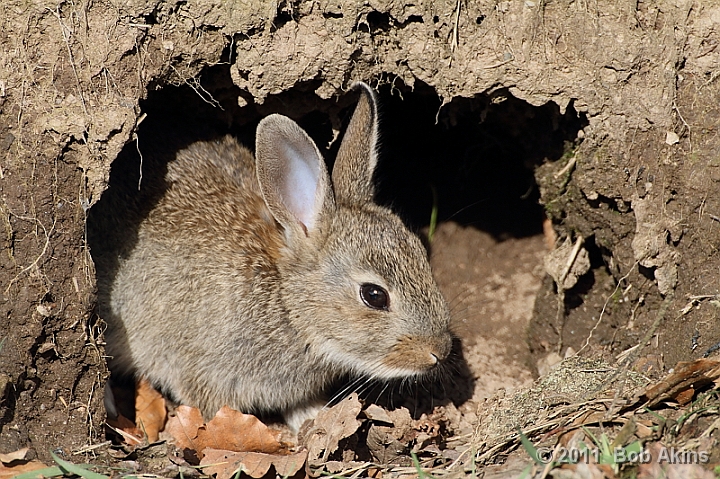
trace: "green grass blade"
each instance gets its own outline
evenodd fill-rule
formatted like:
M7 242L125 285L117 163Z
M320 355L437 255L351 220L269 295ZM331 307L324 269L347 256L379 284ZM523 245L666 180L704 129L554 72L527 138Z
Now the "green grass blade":
M56 466L25 472L12 477L9 479L37 479L43 477L48 477L61 476L64 474L62 470Z
M419 479L432 479L432 476L428 474L423 470L421 465L420 464L416 454L412 451L410 454L412 458L413 464L416 469L418 476Z
M428 235L428 242L432 244L434 234L436 230L437 226L438 208L438 196L437 191L434 185L431 185L431 189L433 197L433 204L431 212L429 228Z
M77 475L86 479L109 479L109 477L101 474L90 471L80 466L61 459L56 455L52 452L50 452L53 459L59 465L61 469L67 472Z
M536 464L540 466L544 466L545 464L540 458L537 451L535 447L524 434L521 430L518 429L518 433L520 438L521 443L523 447L531 458Z

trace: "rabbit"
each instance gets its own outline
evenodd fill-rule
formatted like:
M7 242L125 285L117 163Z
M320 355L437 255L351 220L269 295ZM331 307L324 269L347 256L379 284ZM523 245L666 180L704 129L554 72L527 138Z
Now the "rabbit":
M224 405L248 413L280 413L294 431L326 405L328 385L347 375L387 380L420 376L437 369L451 351L450 311L432 276L425 247L392 210L374 203L373 174L377 163L378 115L375 92L359 81L352 86L361 95L340 146L331 179L318 148L304 130L287 117L272 113L257 126L255 156L231 137L191 144L167 164L163 193L141 218L132 247L116 258L117 271L99 283L99 315L107 322L106 347L112 374L143 376L179 403L198 407L207 420Z

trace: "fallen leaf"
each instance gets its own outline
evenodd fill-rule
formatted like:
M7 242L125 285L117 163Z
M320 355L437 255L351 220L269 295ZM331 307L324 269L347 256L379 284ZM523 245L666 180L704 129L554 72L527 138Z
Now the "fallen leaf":
M6 466L4 462L0 462L0 479L6 479L11 478L20 474L32 471L45 469L49 466L37 461L24 462L20 464L14 465L10 467Z
M144 440L144 435L140 429L130 420L121 414L116 418L107 418L106 425L112 430L122 437L124 442L128 445L135 446L143 444Z
M192 450L196 452L198 459L202 459L205 450L209 448L237 452L258 452L273 454L281 451L283 447L279 440L279 432L270 429L254 416L236 411L226 406L221 409L212 420L205 424L199 409L186 406L181 406L176 409L175 414L167 422L165 431L173 437L178 448Z
M372 423L368 431L367 444L369 451L376 461L382 464L388 464L400 456L405 454L410 445L419 435L419 429L423 426L423 421L414 421L405 407L389 411L384 411L387 418L386 422L393 426L388 426L376 423Z
M178 448L196 449L195 441L197 440L199 428L204 426L204 421L201 412L197 408L181 405L175 409L174 415L170 416L166 424L165 431L167 433L175 439L175 443Z
M393 424L392 420L386 410L379 406L375 404L370 404L363 412L365 416L372 421L381 422L392 425Z
M677 401L679 405L683 406L691 402L695 394L695 390L692 386L684 391L680 391L675 397L676 402Z
M320 411L312 424L305 432L301 431L302 435L298 440L308 448L308 461L312 464L319 462L325 462L330 455L338 449L339 441L350 436L356 432L361 423L357 418L362 408L355 392L331 408Z
M652 406L662 401L669 399L678 400L678 399L687 401L688 390L697 390L714 383L717 385L720 381L720 361L705 359L699 359L691 362L679 362L672 373L656 384L648 388L641 394L648 402L648 406Z
M136 410L135 422L138 428L144 432L148 442L153 443L159 441L159 432L164 428L167 417L167 412L165 400L159 392L155 390L144 377L139 382L136 388L135 397L135 412Z
M374 423L369 426L366 442L367 447L375 462L382 464L388 464L397 458L402 455L406 455L408 449L407 444L402 443L398 439L394 437L392 433L394 429L392 427L382 426Z
M254 478L260 478L267 474L271 467L275 468L276 476L285 477L293 476L304 467L308 454L306 450L287 455L278 455L253 452L237 452L207 448L205 451L205 455L200 464L205 474L217 474L217 479L231 479L239 469L244 473Z
M5 463L3 464L8 464L14 461L20 461L24 460L29 450L30 449L26 447L10 453L4 454L0 453L0 462Z

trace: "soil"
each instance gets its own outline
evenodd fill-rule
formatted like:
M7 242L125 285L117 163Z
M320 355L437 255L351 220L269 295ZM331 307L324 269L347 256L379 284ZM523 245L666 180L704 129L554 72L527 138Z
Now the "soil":
M143 150L171 155L184 144L229 133L251 146L257 121L275 111L297 119L331 162L355 98L345 92L353 80L366 80L380 91L383 136L378 201L392 205L414 229L427 233L434 208L440 221L430 244L432 266L450 304L467 369L462 377L472 388L457 405L469 420L496 395L524 390L562 357L575 355L610 362L630 357L635 370L657 377L681 362L710 354L720 335L716 324L720 278L720 196L719 74L720 6L713 2L678 1L661 3L441 1L428 5L403 2L246 2L238 9L233 2L140 0L119 6L104 1L61 2L51 8L14 0L0 4L0 199L2 250L0 254L0 453L30 446L32 455L48 462L51 449L67 453L104 441L103 387L107 378L102 321L95 313L95 267L86 238L86 218L102 213L102 193L125 172L135 172ZM568 240L590 266L568 265L567 282L551 279L544 257Z

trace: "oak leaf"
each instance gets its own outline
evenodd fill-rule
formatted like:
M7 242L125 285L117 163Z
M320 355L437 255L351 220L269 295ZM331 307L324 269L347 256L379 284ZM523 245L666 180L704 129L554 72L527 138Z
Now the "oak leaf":
M331 408L320 411L309 429L302 428L300 442L306 446L309 452L309 461L313 464L325 462L329 457L339 447L339 441L350 436L355 433L361 424L357 418L362 408L357 394L353 393L349 396Z
M165 431L173 437L178 448L193 450L199 459L203 459L204 451L209 448L237 452L259 452L269 454L277 453L283 450L283 446L279 441L279 432L270 429L253 415L244 414L225 406L220 410L212 420L205 424L201 412L196 408L185 406L181 406L176 409L175 414L167 422Z
M269 454L254 452L237 452L207 448L205 451L205 455L200 464L204 473L209 475L217 474L217 479L229 479L235 476L238 470L254 478L261 478L269 472L270 468L274 467L276 476L285 477L291 477L298 473L305 465L308 453L306 450L287 455Z
M144 432L147 438L148 442L153 443L159 441L159 432L164 428L167 417L167 412L165 400L160 393L153 388L147 380L142 378L136 387L135 398L136 423L138 428Z

